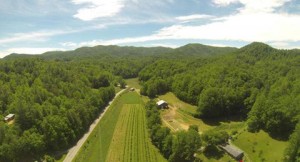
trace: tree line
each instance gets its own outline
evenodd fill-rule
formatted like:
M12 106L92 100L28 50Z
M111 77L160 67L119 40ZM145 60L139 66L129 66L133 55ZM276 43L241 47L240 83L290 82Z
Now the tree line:
M159 60L145 67L139 74L139 79L143 86L140 93L152 97L161 94L171 90L178 98L191 104L198 105L196 117L204 118L229 117L233 115L237 115L243 117L247 122L249 131L254 132L258 131L262 129L269 133L273 138L286 139L294 132L297 123L300 119L300 70L299 66L300 60L300 50L278 50L261 43L253 43L238 50L226 55L211 57L200 57L182 59L169 59Z
M98 46L91 48L84 47L73 51L61 52L49 52L39 56L11 55L0 61L0 119L9 113L16 114L15 124L9 125L0 121L0 161L15 161L32 157L36 160L47 153L65 148L81 136L92 121L114 95L114 85L125 86L123 78L138 77L142 84L141 93L152 98L171 90L181 100L198 106L196 117L205 118L228 117L232 115L239 115L247 121L249 130L254 132L263 129L276 138L286 139L290 136L290 144L286 152L286 158L299 159L299 130L296 126L299 122L300 106L300 50L278 50L261 43L253 43L240 49L230 48L219 48L193 44L187 45L173 50L168 48L143 48L108 46ZM191 159L191 153L179 154L179 152L190 152L177 147L179 142L188 143L186 138L190 135L182 135L190 132L182 132L172 136L169 129L161 127L157 115L147 119L158 127L149 127L153 141L168 159ZM152 111L147 113L158 114ZM164 145L160 141L165 141ZM217 133L211 133L213 136Z
M195 160L194 154L201 146L201 140L200 136L198 132L198 127L190 127L188 131L180 131L172 134L170 129L162 126L162 122L160 117L160 113L157 107L155 102L152 100L145 105L146 110L147 124L150 134L151 139L153 144L159 149L163 156L171 162L189 162Z
M78 140L84 133L97 116L115 95L114 85L116 78L110 72L82 63L51 61L47 61L34 58L28 59L21 59L6 61L0 61L0 122L0 161L28 161L39 160L46 154L50 154L56 151L62 150L68 147ZM16 117L13 124L8 124L2 121L3 117L12 112Z

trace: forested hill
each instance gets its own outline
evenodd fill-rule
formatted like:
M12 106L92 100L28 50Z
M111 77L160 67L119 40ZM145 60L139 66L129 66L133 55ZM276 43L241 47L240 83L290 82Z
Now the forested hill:
M94 58L92 59L108 56L113 56L122 57L126 56L126 57L134 55L144 56L143 55L153 56L161 54L170 52L172 50L171 48L159 47L148 47L150 48L144 47L122 47L113 45L109 46L105 46L99 45L100 46L90 47L82 47L72 51L60 52L47 52L42 55L41 56L40 54L41 58L50 59L61 59L59 58L66 59L73 59L90 58Z
M156 61L164 58L169 59L173 58L175 59L184 58L182 59L190 58L192 59L202 57L206 57L226 54L237 50L236 48L226 47L218 47L208 46L200 44L188 44L188 45L174 49L170 48L160 47L131 47L127 46L123 47L117 46L101 46L101 45L93 47L82 47L75 50L69 51L55 51L47 52L43 54L39 55L13 54L6 56L3 60L12 60L26 58L39 58L45 60L51 60L67 62L71 61L79 62L87 64L96 65L101 69L107 70L118 76L122 76L124 78L128 78L137 77L138 73L146 66Z
M247 122L249 131L258 131L262 129L269 133L272 137L283 139L287 139L294 130L297 123L300 123L300 50L280 50L273 48L266 44L254 42L240 49L229 54L211 58L200 58L192 60L175 59L171 60L159 60L154 63L147 66L138 74L143 86L140 93L151 97L171 91L182 100L198 106L198 117L205 118L222 118L234 115L243 116ZM292 150L299 149L299 145L294 144L295 140L291 142ZM295 131L295 138L299 132Z
M10 113L17 114L14 123L7 124L0 120L0 161L26 161L39 160L45 155L68 147L79 138L114 95L114 85L124 82L123 78L138 77L142 85L141 93L150 97L155 97L166 92L171 91L180 99L197 106L197 117L204 119L226 117L233 115L242 116L247 123L249 131L258 131L262 129L275 138L286 139L290 136L290 145L287 150L287 161L295 161L299 153L300 143L299 133L300 123L300 50L279 50L262 43L255 42L239 49L227 47L214 47L197 44L191 44L175 49L159 47L148 48L138 47L101 46L80 48L73 51L57 52L48 52L41 55L24 55L12 54L0 60L0 119Z
M173 56L177 57L182 55L186 57L187 55L192 57L193 56L212 56L230 53L237 50L237 48L229 47L216 47L199 44L189 44L175 49L163 47L132 47L128 46L122 47L113 45L109 46L103 46L101 45L93 47L83 47L70 51L52 51L41 54L42 55L19 54L13 53L3 58L6 59L12 59L28 57L36 57L46 59L59 59L68 61L72 60L76 60L86 58L97 59L103 59L103 57L121 57L144 56L157 56L166 57Z
M226 118L233 116L243 117L248 126L248 130L252 132L256 132L262 129L269 133L274 138L281 139L286 139L290 136L290 142L285 154L285 161L296 161L300 159L299 151L300 149L300 128L300 50L279 50L262 43L254 42L229 54L212 57L204 57L196 59L167 59L159 60L145 67L139 74L139 78L142 83L141 93L153 97L171 91L182 100L198 106L197 110L198 112L197 116L203 119Z
M226 54L231 53L238 50L236 49L238 48L230 47L217 47L200 44L195 44L195 43L193 44L188 44L184 46L175 49L171 52L175 57L182 56L186 57L197 56L213 56Z

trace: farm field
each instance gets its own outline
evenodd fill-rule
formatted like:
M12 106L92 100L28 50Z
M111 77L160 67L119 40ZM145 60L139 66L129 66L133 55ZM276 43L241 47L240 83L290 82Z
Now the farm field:
M170 109L162 110L161 115L162 120L163 118L163 124L168 127L173 131L185 129L190 125L198 125L200 133L213 129L214 130L223 130L229 133L234 138L232 143L244 151L246 155L245 160L254 162L257 161L268 161L272 162L281 161L283 157L283 153L288 143L287 141L279 141L270 137L268 134L263 131L256 133L251 133L247 131L246 124L245 122L238 119L238 117L233 117L226 119L219 119L214 121L206 122L198 118L194 118L190 113L196 110L196 106L191 105L184 102L178 99L171 91L165 94L158 97L166 101L170 104ZM225 153L221 151L220 153L214 156L206 156L203 154L196 154L201 160L209 162L226 161L235 161Z
M233 141L233 145L234 144L245 151L253 162L259 161L274 162L278 162L282 161L284 151L287 146L288 142L286 141L279 141L271 138L268 134L263 131L261 131L257 133L252 133L245 131L238 135L236 140Z
M94 161L104 162L107 154L114 130L115 127L118 119L119 113L120 115L122 105L127 101L123 98L129 94L125 93L125 94L121 94L118 99L115 100L105 114L102 119L94 130L89 137L78 153L73 161L75 162Z
M125 80L126 84L130 87L133 87L137 89L140 89L141 88L141 84L140 86L138 78L129 78L131 79L127 79Z
M117 93L123 89L119 87L115 87L115 93Z
M142 104L125 104L122 109L113 137L112 143L111 143L108 156L105 162L129 162L133 161L140 162L138 161L152 162L156 162L165 161L155 148L151 143L150 139L148 138L146 124L145 111Z
M197 154L197 158L201 159L204 162L235 162L237 161L232 158L227 154L220 150L218 151L221 151L216 154L212 156L206 155L206 156L203 154Z
M194 117L191 115L196 113L196 106L191 105L182 101L175 96L172 92L169 92L165 94L158 97L163 100L164 100L169 103L169 109L166 109L162 111L161 116L163 120L163 125L168 126L171 130L175 131L176 130L184 130L188 129L189 125L196 125L199 127L199 131L201 132L214 128L215 126L207 124L200 119Z
M186 112L191 114L192 115L196 114L196 106L186 103L177 98L174 94L175 93L169 92L163 95L159 96L159 98L166 101L171 105L178 108L178 110Z
M143 102L140 97L136 92L128 92L121 95L111 106L108 111L100 122L97 127L83 146L78 154L73 161L76 162L95 161L100 162L111 161L113 158L113 161L140 161L140 159L148 159L145 161L165 161L158 151L151 143L150 139L148 138L144 108L143 107ZM141 150L144 150L142 155ZM134 136L135 138L131 138Z

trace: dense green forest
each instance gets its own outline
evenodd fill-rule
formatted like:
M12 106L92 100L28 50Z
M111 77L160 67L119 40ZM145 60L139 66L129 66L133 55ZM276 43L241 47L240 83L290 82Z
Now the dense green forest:
M142 85L141 93L152 98L158 95L171 91L182 100L198 106L196 116L203 119L222 118L233 116L239 116L247 122L249 131L255 132L262 129L269 133L273 138L291 140L286 152L285 161L300 161L300 140L299 136L300 108L300 50L279 50L262 43L253 43L239 49L227 47L215 47L196 44L191 44L175 49L159 47L152 48L107 46L85 47L72 51L60 52L50 52L40 55L27 55L11 54L0 61L0 118L10 113L16 114L16 119L12 125L0 121L0 161L20 161L20 159L38 159L45 155L67 148L79 138L81 137L91 123L115 94L113 86L124 82L124 78L138 77ZM148 127L150 131L152 141L170 161L187 160L193 160L192 152L201 145L201 141L195 134L196 130L192 128L186 132L181 132L171 135L169 129L161 127L157 109L150 102L147 107ZM214 142L210 137L218 134L212 132L205 136L206 143Z
M194 154L201 146L201 141L200 136L198 132L198 127L191 126L188 131L180 131L172 134L170 129L166 127L162 127L162 123L160 118L160 114L155 102L152 100L145 105L146 111L147 123L150 133L150 137L153 143L161 152L166 159L171 162L187 162L195 160Z
M22 161L19 159L32 161L32 158L38 158L48 152L54 152L68 147L80 137L86 130L105 106L113 97L115 93L113 85L115 78L112 74L99 68L78 63L66 63L54 61L45 61L38 59L19 59L11 61L0 61L0 104L1 118L10 113L16 114L16 118L13 124L9 125L1 121L0 124L0 161Z
M300 118L300 50L281 50L275 49L265 44L255 42L229 54L216 57L202 57L183 60L179 59L166 60L159 60L143 69L139 74L139 78L143 85L141 93L152 97L170 91L174 92L179 98L187 102L198 106L197 112L196 116L206 119L229 117L235 115L243 117L248 122L248 130L254 132L262 129L268 132L272 137L280 139L286 139L291 135L294 130L295 134L291 136L291 143L297 142L289 147L298 148L298 153L293 152L293 156L298 156L299 161L299 138L296 139L299 129L294 129Z

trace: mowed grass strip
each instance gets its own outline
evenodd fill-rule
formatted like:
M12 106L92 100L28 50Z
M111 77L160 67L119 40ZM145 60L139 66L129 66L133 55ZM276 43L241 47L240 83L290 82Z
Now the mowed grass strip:
M153 146L148 135L146 124L146 120L144 107L144 103L140 96L135 92L127 92L122 94L113 103L89 137L73 161L78 162L115 162L138 162L142 161L153 162L166 162L155 146Z
M159 153L156 149L151 143L147 133L146 121L145 116L145 112L144 108L142 104L125 104L122 109L119 120L115 129L112 142L109 151L110 149L108 157L105 162L145 162L155 162L166 161Z
M287 146L288 142L284 141L279 141L271 138L266 132L262 131L256 133L252 133L245 131L238 136L236 140L233 141L234 144L246 152L250 159L254 162L259 161L274 162L278 162L282 161L284 153L284 151Z
M133 87L137 89L141 89L141 84L140 86L138 78L130 78L132 79L127 79L125 80L126 84L130 87Z
M135 94L131 92L127 92L122 94L114 101L101 120L89 137L76 156L73 161L76 162L105 162L107 154L108 154L109 148L113 135L116 125L119 119L119 115L121 111L124 104L131 103L140 103L142 102L137 94Z
M166 101L173 106L177 107L178 109L182 111L190 114L191 115L196 114L196 112L197 106L192 105L182 101L176 97L174 93L170 92L167 93L163 95L159 96L159 98Z

